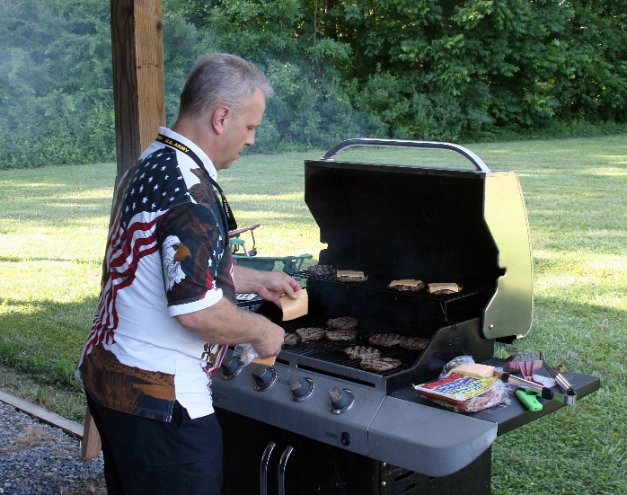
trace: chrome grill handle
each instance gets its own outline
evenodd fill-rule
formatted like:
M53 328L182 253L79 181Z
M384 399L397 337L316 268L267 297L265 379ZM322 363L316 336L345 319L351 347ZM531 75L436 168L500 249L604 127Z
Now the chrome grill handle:
M280 459L279 465L278 478L278 495L286 495L285 484L285 474L288 460L292 453L294 449L290 444L285 449Z
M268 495L268 486L267 482L268 476L268 467L272 453L276 446L276 442L270 441L267 445L261 457L260 466L260 495Z
M422 141L387 139L357 138L353 138L342 141L328 150L323 157L322 160L334 161L338 153L352 147L360 146L363 147L387 147L418 148L436 150L443 150L455 152L463 156L473 164L478 171L489 173L491 170L480 157L470 150L462 146L453 143L432 141Z

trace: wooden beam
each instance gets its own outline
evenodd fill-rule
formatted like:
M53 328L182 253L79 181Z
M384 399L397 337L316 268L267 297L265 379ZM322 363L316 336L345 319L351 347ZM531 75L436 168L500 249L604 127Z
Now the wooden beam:
M161 0L111 0L111 25L114 102L116 130L117 168L116 186L119 179L134 162L155 137L160 125L165 125L165 113L162 24L162 7ZM86 409L82 448L82 459L87 460L100 454L101 443L98 431L88 409Z
M60 428L67 433L79 439L83 436L83 426L79 423L69 420L40 406L12 394L0 390L0 401L10 405L48 424Z
M88 460L98 455L101 450L101 441L93 419L88 408L86 410L85 421L83 425L67 419L40 406L8 393L0 391L0 401L4 402L34 417L39 420L56 427L60 428L67 433L81 440L81 460Z
M162 7L161 0L111 0L111 17L113 80L116 129L117 169L119 178L135 162L140 154L155 137L159 126L165 124L162 18Z

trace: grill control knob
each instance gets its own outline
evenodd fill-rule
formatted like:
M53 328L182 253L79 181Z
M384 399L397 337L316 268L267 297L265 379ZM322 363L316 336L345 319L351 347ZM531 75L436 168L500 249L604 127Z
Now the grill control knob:
M275 369L271 367L258 366L252 373L252 376L255 382L255 390L262 391L268 389L276 380L277 375Z
M335 385L329 390L329 394L331 406L331 412L334 414L340 414L344 412L349 409L352 405L354 401L354 394L351 390L347 389L341 389Z
M312 393L314 389L314 383L312 379L307 377L302 378L297 376L298 375L293 375L290 380L290 384L292 397L293 400L299 402L304 400L309 397Z
M233 378L238 375L241 370L241 363L237 358L232 358L227 362L223 362L221 366L221 377L224 379L229 380Z

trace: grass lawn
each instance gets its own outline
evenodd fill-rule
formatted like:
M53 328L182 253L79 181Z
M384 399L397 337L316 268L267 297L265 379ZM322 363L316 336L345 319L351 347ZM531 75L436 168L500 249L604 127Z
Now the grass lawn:
M518 173L527 204L534 261L535 311L533 328L527 338L496 348L502 357L519 350L541 351L553 363L563 362L568 369L601 377L601 390L576 404L499 438L493 448L493 494L626 494L625 427L627 423L626 367L627 257L627 135L594 138L467 145L495 171L510 170ZM115 168L112 163L0 171L0 386L41 403L72 419L79 419L85 405L72 373L95 309ZM260 256L296 255L307 252L316 256L322 246L318 243L318 231L303 200L303 160L322 156L322 151L268 156L246 155L229 170L222 172L220 181L241 225L262 223L255 233ZM411 159L411 153L390 154L393 161Z

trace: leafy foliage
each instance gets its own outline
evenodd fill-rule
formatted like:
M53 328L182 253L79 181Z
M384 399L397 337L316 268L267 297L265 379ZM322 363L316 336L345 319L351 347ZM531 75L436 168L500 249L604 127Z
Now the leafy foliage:
M218 50L239 54L265 68L276 90L258 137L258 148L265 152L324 146L355 135L442 140L480 139L504 132L536 132L560 123L625 124L627 101L627 61L625 56L627 12L616 0L463 0L162 0L164 16L166 119L171 124L176 116L179 93L193 64L201 53ZM0 168L106 160L114 158L114 119L112 99L110 22L109 3L96 0L50 0L43 9L37 0L0 0L0 103L0 130L7 138L0 146Z
M114 117L112 107L111 52L107 13L97 0L67 0L63 2L50 2L44 9L37 0L0 1L0 43L5 49L0 59L0 95L3 111L0 120L0 133L6 137L0 149L0 168L15 166L35 166L53 163L84 162L113 157L114 143Z

